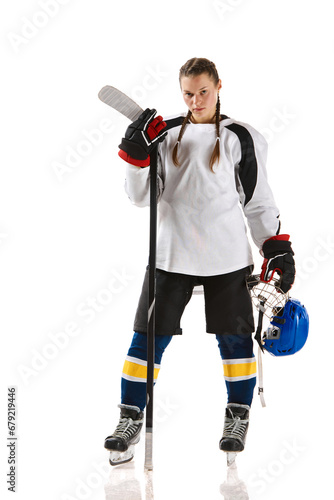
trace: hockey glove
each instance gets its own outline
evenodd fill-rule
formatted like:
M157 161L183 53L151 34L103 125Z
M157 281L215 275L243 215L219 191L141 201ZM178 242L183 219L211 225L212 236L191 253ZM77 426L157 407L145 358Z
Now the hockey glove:
M167 132L163 130L166 126L166 124L161 116L155 117L156 113L156 110L147 108L127 129L124 138L119 146L120 150L118 154L121 158L135 166L142 167L150 166L150 154L152 150L157 144L165 139Z
M268 283L272 278L275 272L278 272L281 276L280 288L285 294L289 291L294 281L295 275L295 265L293 256L294 254L291 247L291 242L289 241L289 235L277 235L265 241L262 248L262 251L264 258L260 280Z

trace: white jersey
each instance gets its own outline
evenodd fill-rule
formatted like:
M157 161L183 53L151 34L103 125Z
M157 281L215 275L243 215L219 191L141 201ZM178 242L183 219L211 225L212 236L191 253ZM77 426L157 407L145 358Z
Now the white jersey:
M263 241L279 233L279 214L268 182L265 168L267 148L267 143L261 134L248 125L223 116L220 125L220 161L214 165L214 173L210 170L209 163L216 139L216 126L212 124L198 124L188 123L178 149L179 168L174 165L172 159L172 151L176 142L185 115L166 119L168 133L166 139L159 145L158 168L158 234L156 267L166 271L197 276L211 276L228 273L253 264L251 250L246 233L245 218L247 220L251 235L256 245L261 249ZM127 164L125 189L132 203L140 207L149 206L149 168L140 168Z

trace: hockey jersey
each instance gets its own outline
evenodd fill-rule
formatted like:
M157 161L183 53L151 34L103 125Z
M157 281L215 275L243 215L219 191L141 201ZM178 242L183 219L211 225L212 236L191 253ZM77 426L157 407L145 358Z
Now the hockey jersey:
M253 264L252 254L247 236L245 220L248 224L251 236L257 246L261 249L263 241L279 233L279 213L267 180L266 168L267 144L263 136L253 128L247 124L233 120L223 115L220 124L220 160L214 164L214 172L209 168L209 163L216 139L216 128L215 124L188 123L178 149L179 168L173 164L172 154L185 114L166 119L168 133L166 139L159 144L158 157L158 232L156 267L166 271L197 276L211 276L228 273ZM140 168L127 164L125 189L132 203L140 207L150 206L149 182L150 168Z

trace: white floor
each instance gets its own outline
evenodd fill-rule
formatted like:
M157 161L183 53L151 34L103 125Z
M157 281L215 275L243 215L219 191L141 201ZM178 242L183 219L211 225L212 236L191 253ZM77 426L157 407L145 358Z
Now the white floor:
M295 381L288 388L288 382L282 377L285 386L275 398L272 392L267 397L269 407L262 409L257 397L254 402L246 450L236 458L236 467L227 468L225 454L218 450L218 443L222 429L221 404L218 404L218 411L209 401L197 408L192 408L189 399L185 398L184 406L180 403L168 420L157 426L154 445L153 496L147 488L143 466L144 462L144 442L140 443L134 463L112 468L104 485L106 500L129 500L154 498L160 500L189 498L194 499L257 499L276 500L301 498L305 499L322 498L330 498L332 467L328 458L328 450L333 442L331 436L327 437L326 428L330 411L325 405L321 397L319 406L315 401L303 400L309 390L298 387ZM267 392L271 384L267 377Z
M257 404L252 413L253 422L245 452L237 457L236 467L227 468L225 455L218 450L217 442L219 425L219 420L214 412L206 409L192 416L181 410L172 422L158 428L155 441L154 470L152 474L153 494L148 486L143 467L143 443L139 447L135 462L112 468L104 485L106 500L134 500L154 498L160 500L189 498L194 499L266 499L270 500L304 498L302 499L330 498L331 484L331 465L326 456L327 446L324 441L317 447L316 440L316 429L314 412L312 408L301 423L294 407L288 409L288 415L284 415L275 408L260 409ZM177 421L183 427L190 417L189 431L179 428ZM183 440L183 446L177 446L178 440ZM323 409L318 410L323 417Z
M266 408L262 408L258 396L254 397L246 449L237 459L237 470L228 475L225 454L217 448L222 432L226 397L221 363L215 339L196 328L203 318L198 306L203 297L193 297L184 320L185 336L173 339L165 354L155 393L153 492L155 500L212 499L264 499L268 500L327 498L332 485L332 468L327 452L333 449L329 384L320 385L315 375L319 370L323 378L329 378L331 353L322 352L322 363L313 364L314 359L319 353L319 339L314 328L305 348L295 356L280 359L265 355L264 364ZM99 352L100 364L90 368L90 359L97 355L95 338L83 335L60 353L55 366L52 361L25 386L21 383L17 390L17 499L56 500L128 500L153 498L145 490L144 461L144 438L138 445L134 461L125 466L111 467L108 462L108 453L103 447L104 438L112 431L118 421L119 375L123 360L120 354L117 362L107 364L112 351ZM125 338L114 349L123 353L129 339ZM2 472L7 470L6 455L2 454ZM102 333L98 321L95 326L96 338Z

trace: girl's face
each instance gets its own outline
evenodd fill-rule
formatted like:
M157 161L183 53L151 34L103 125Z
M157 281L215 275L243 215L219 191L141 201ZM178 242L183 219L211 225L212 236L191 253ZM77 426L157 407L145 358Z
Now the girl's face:
M181 88L184 100L187 106L192 113L192 120L196 123L210 123L214 122L218 93L221 87L221 80L219 80L217 87L207 73L202 74L194 77L181 77Z

